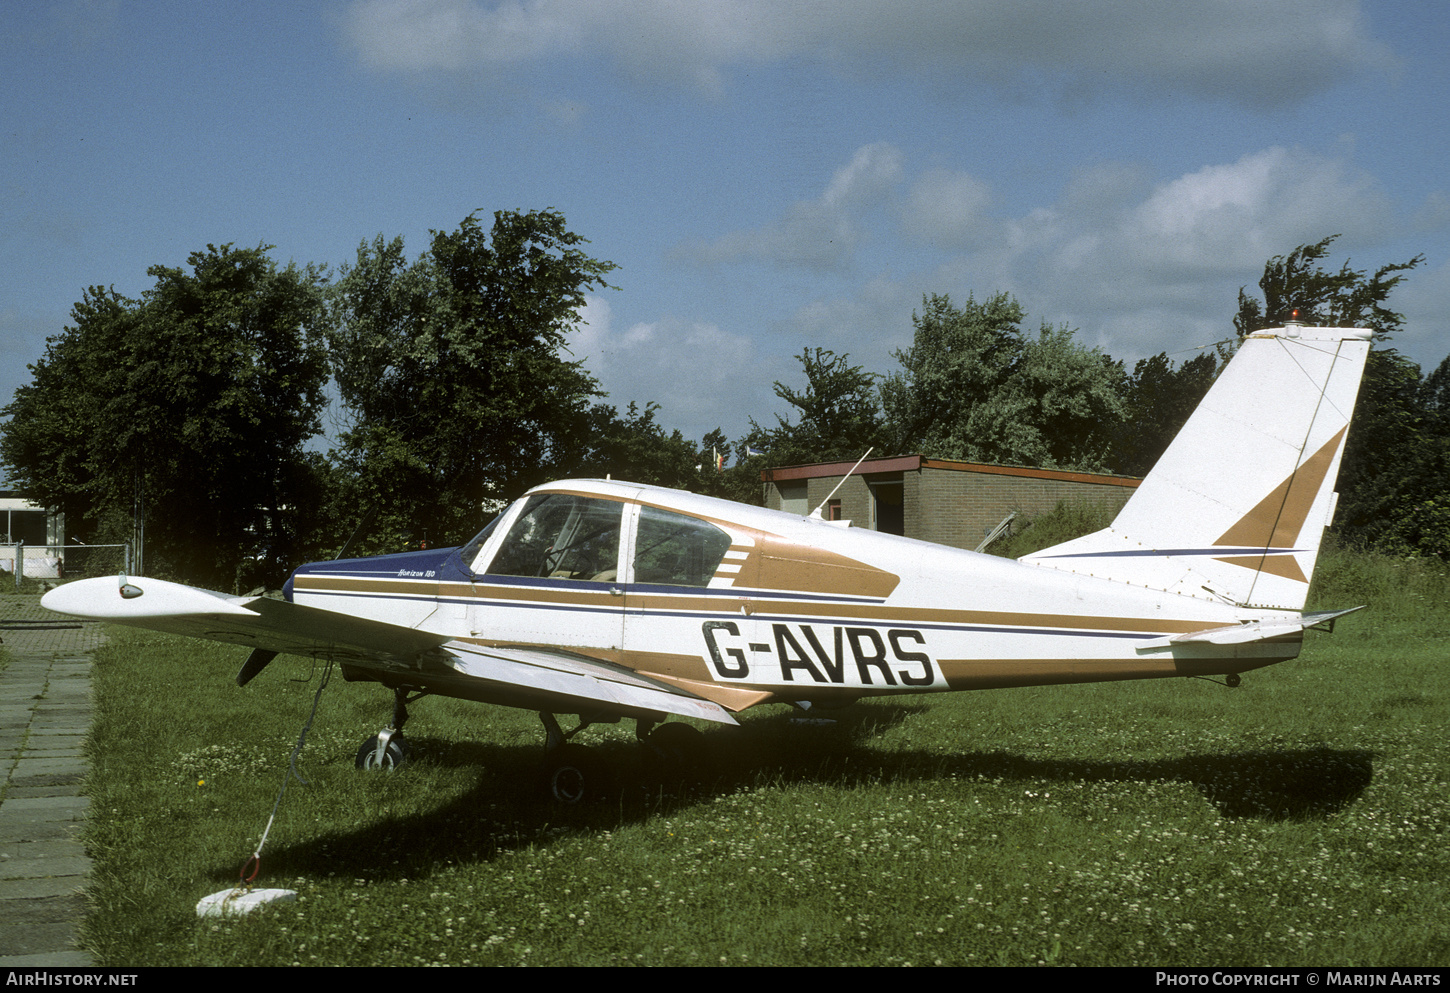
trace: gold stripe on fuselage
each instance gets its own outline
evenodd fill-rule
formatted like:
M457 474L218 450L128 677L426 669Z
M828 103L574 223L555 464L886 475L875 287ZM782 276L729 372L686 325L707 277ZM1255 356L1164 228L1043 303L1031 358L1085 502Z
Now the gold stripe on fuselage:
M641 593L625 586L629 613L679 612L710 616L736 616L743 610L750 616L818 617L836 622L858 621L864 624L901 624L958 627L986 626L1011 628L1176 634L1202 630L1213 625L1205 620L1033 613L916 607L750 596L748 590L732 590L711 595ZM614 607L624 610L625 604L602 583L599 590L495 584L465 584L399 580L363 580L334 577L308 577L296 587L308 593L355 593L468 600L482 605L492 602L521 606Z

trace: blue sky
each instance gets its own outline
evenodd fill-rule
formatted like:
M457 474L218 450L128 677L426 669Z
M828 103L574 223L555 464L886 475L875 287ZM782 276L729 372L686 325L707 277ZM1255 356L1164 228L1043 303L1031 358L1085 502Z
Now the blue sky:
M1425 2L1072 0L975 3L967 0L385 0L221 3L57 0L0 5L0 404L7 403L87 285L105 284L133 297L151 285L149 265L179 266L206 244L273 245L276 260L345 265L365 239L402 234L412 255L474 210L556 208L597 257L618 263L613 290L592 296L572 348L617 403L658 401L661 421L695 438L719 425L732 437L785 411L770 384L801 381L797 353L825 346L876 372L892 372L924 294L1016 294L1035 324L1070 324L1084 341L1128 362L1165 350L1181 361L1229 334L1239 286L1255 287L1267 257L1340 233L1332 261L1368 269L1425 255L1392 301L1408 328L1393 344L1430 371L1450 352L1450 7Z

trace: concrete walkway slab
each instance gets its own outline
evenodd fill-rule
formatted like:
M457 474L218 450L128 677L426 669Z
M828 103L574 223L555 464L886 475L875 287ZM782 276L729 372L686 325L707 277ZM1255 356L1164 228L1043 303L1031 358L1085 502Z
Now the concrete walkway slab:
M90 655L104 640L100 625L61 618L40 607L37 595L0 594L0 639L11 660L0 673L0 966L84 967L95 964L77 939L86 910L84 891L91 867L79 837L88 806L82 788L87 769L82 746L90 724Z

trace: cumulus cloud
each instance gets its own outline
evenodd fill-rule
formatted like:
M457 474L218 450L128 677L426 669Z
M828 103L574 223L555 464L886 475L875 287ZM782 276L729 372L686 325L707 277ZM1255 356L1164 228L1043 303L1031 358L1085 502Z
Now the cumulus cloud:
M809 301L783 323L790 337L885 362L872 368L889 369L889 350L910 342L910 313L928 293L945 293L959 300L1007 291L1019 297L1034 322L1066 323L1081 330L1085 339L1119 357L1130 358L1216 340L1228 333L1239 286L1254 287L1267 259L1332 234L1342 234L1342 251L1383 242L1396 209L1375 178L1345 161L1295 148L1272 147L1153 184L1139 168L1112 163L1080 172L1055 202L1010 217L992 213L989 189L967 174L935 169L902 181L909 188L901 209L903 239L939 249L938 262L918 271L869 281L851 296Z
M730 436L743 432L748 417L772 408L772 381L783 378L785 370L776 359L760 355L751 339L722 330L716 325L667 317L616 330L611 305L601 297L590 296L582 313L584 321L568 341L570 356L584 361L586 369L599 380L611 404L622 410L632 401L641 405L656 401L665 413L663 422L696 439L716 427L723 427Z
M880 143L862 147L855 152L850 162L836 171L819 198L795 204L783 217L754 230L731 232L715 240L682 245L671 254L677 259L709 264L740 261L761 261L783 266L823 270L841 270L851 265L856 249L867 234L861 215L886 201L904 174L902 153L888 144Z
M995 226L987 212L993 201L992 191L985 182L965 172L936 169L923 174L913 183L901 212L902 225L908 236L918 238L938 248L953 249L976 247L986 237L990 237Z
M498 71L565 56L600 56L635 78L677 82L686 79L713 93L725 87L729 70L801 57L853 75L925 73L941 81L972 80L1026 93L1046 91L1057 97L1087 95L1104 86L1132 89L1149 98L1172 93L1216 97L1264 107L1293 102L1359 70L1390 65L1393 58L1371 36L1356 0L1207 0L1192 4L1169 4L1156 0L1018 0L1012 4L942 3L937 0L898 0L894 3L821 3L817 0L357 0L346 13L346 33L366 64L389 70Z

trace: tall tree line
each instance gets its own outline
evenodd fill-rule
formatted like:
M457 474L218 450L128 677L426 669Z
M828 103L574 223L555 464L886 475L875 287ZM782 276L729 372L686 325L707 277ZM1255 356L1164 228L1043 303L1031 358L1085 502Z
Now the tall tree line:
M93 542L128 538L139 494L146 509L147 571L225 590L277 584L301 560L461 543L492 509L548 478L607 475L759 502L761 469L877 452L1142 475L1148 471L1212 382L1234 342L1176 363L1165 353L1137 362L1132 371L1061 326L1028 329L1022 307L1009 296L927 297L912 318L914 337L889 373L870 372L825 347L801 352L802 385L774 384L790 412L732 442L718 429L697 442L661 425L658 405L611 407L587 369L562 348L589 291L606 289L615 264L591 257L557 211L500 212L487 227L476 213L452 231L432 231L427 248L410 261L401 239L375 238L337 271L274 263L267 248L206 247L181 268L152 267L153 285L136 300L90 286L4 413L0 451L10 481L37 501L65 511L70 535ZM1344 463L1340 520L1346 537L1399 552L1450 555L1450 507L1443 496L1450 457L1450 359L1428 378L1387 343L1403 319L1385 305L1390 292L1420 259L1370 272L1321 269L1333 237L1268 261L1258 299L1242 291L1234 324L1240 334L1279 323L1295 308L1305 321L1374 327L1379 333ZM332 449L317 450L330 383L334 396Z
M1231 336L1177 363L1166 352L1138 361L1131 372L1101 351L1082 345L1070 329L1044 325L1033 335L1024 330L1025 313L1007 294L955 304L947 296L929 295L913 318L912 347L895 353L900 369L884 376L851 364L848 357L817 348L800 354L805 389L776 384L776 394L795 410L769 429L753 422L750 445L768 454L748 465L750 471L777 465L858 457L872 444L882 451L1003 464L1146 475L1191 414L1245 335L1292 320L1327 326L1366 327L1376 331L1342 465L1335 531L1344 542L1398 554L1450 556L1450 389L1450 357L1428 376L1391 345L1405 319L1388 305L1390 294L1423 257L1370 270L1322 266L1337 235L1267 260L1257 296L1241 288Z

